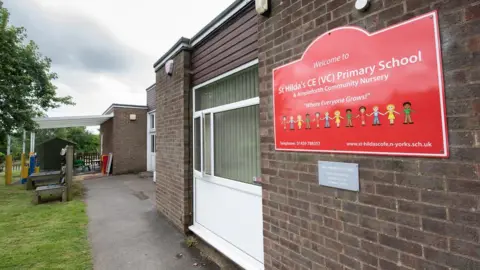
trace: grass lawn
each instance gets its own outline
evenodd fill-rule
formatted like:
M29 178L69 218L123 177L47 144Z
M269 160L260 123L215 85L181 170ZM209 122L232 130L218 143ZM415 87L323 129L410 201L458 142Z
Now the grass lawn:
M92 269L91 249L87 237L87 225L88 221L85 204L82 200L82 184L74 181L74 200L68 203L54 202L45 203L35 206L31 204L32 192L24 190L24 186L5 186L4 173L0 173L0 269ZM14 172L14 178L20 174Z

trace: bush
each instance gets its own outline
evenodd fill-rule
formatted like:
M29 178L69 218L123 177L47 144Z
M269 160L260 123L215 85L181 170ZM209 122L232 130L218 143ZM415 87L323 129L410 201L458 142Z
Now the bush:
M1 152L0 153L0 164L3 164L5 161L5 154Z

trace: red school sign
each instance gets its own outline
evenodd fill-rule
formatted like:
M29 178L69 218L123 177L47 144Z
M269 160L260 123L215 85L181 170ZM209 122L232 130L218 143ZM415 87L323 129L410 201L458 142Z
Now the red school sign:
M341 27L330 31L317 38L306 50L301 59L275 69L273 73L275 146L277 150L386 155L440 157L448 157L446 117L437 12L432 12L371 34L362 29L354 27Z

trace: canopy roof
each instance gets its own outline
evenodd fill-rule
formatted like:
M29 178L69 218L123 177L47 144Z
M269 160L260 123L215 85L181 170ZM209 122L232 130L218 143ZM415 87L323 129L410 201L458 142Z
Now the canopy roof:
M70 127L93 126L98 126L113 117L113 114L106 115L82 116L55 117L36 118L32 119L39 125L38 129L46 129L63 128Z

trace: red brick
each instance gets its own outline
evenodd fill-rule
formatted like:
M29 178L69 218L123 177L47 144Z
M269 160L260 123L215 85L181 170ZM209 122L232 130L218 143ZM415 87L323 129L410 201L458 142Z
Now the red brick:
M376 187L376 193L379 195L405 199L410 200L419 200L419 191L411 188L397 187L398 186L387 185L377 184Z
M305 258L311 260L309 261L314 262L318 264L323 265L325 264L325 257L319 254L319 253L307 248L302 248L301 253Z
M341 6L345 4L346 2L347 4L347 0L335 0L328 2L326 6L327 8L327 12L329 12L336 9Z
M465 16L465 20L467 20L467 21L480 19L480 4L476 4L478 5L471 6L466 8Z
M480 181L467 181L450 179L447 182L448 190L453 192L466 193L476 195L480 194Z
M347 255L341 254L339 256L339 262L346 266L351 268L352 269L360 269L360 262L356 260L346 256Z
M476 212L459 210L457 209L449 209L449 216L450 220L457 224L463 224L471 226L480 227L480 213Z
M338 219L344 222L355 224L358 224L358 215L346 212L341 211L337 211L337 213Z
M442 251L426 247L425 249L424 247L425 257L428 260L433 261L439 264L448 266L457 269L480 269L480 261L476 261L468 258L456 255Z
M336 212L334 209L314 204L312 205L311 206L311 211L313 214L324 215L331 218L336 218Z
M325 266L326 264L327 269L332 270L344 270L343 266L339 263L331 260L329 259L325 261Z
M348 18L347 16L343 16L331 21L327 25L328 30L331 30L344 25L347 24Z
M386 222L368 217L364 216L360 216L360 223L359 221L360 226L379 232L386 234L395 236L397 234L396 230L396 226L395 224Z
M477 229L468 227L461 225L454 224L447 222L445 222L423 218L422 220L423 230L441 235L453 237L469 241L479 241L479 233Z
M386 197L367 194L359 194L359 201L362 203L379 207L391 209L395 209L396 208L394 199Z
M380 183L388 183L393 184L394 182L394 173L388 172L369 170L362 170L362 168L360 168L359 174L359 178L364 180L369 181Z
M327 238L325 238L325 246L336 251L340 253L343 252L343 247L342 243L340 243L334 240Z
M429 4L433 1L429 0L406 0L407 11L415 10L420 8L429 6Z
M328 197L326 196L322 198L322 204L327 207L338 209L341 209L341 200L337 199L338 198Z
M412 202L400 200L398 202L398 207L399 211L404 212L406 212L412 214L416 214L431 217L439 219L446 219L446 208L444 207L431 206L431 205L424 204L417 202Z
M339 231L338 236L338 241L344 244L355 247L359 247L360 246L360 242L358 238L347 234L341 233Z
M361 240L361 249L373 255L380 256L378 257L384 258L391 261L398 261L399 252L395 250L388 247L383 246L376 243L372 243L368 241L364 240Z
M342 204L342 210L349 212L351 212L357 214L365 215L373 217L376 217L376 212L375 208L371 206L361 205L355 203L345 202L345 200Z
M408 253L419 256L423 255L422 254L422 249L421 245L411 242L403 240L393 237L381 234L380 233L379 239L379 243L386 246Z
M380 269L389 270L406 270L408 269L402 266L386 260L380 259L379 262Z
M405 227L400 227L399 230L399 237L412 241L429 246L442 249L447 249L448 247L448 242L446 237L441 237L443 236L427 233L422 231L409 228Z
M405 254L402 253L400 256L401 263L406 266L410 267L414 269L431 270L448 270L448 268L434 263L435 262L429 262L424 260L420 258Z
M299 181L308 183L317 184L318 182L318 177L314 174L299 173Z
M477 207L478 201L475 197L471 195L467 195L451 193L442 192L426 191L422 191L421 194L422 201L427 203L440 205L449 207L458 208L469 209L475 207Z
M397 173L399 174L395 174L395 182L397 185L417 188L435 190L444 190L445 188L444 180L442 178L421 176L417 175L403 174Z
M480 259L480 245L478 244L469 243L464 241L454 239L450 239L450 250L453 252L460 254L478 259Z
M374 256L377 254L370 254L362 250L347 246L346 245L344 253L348 256L355 259L373 266L376 266L378 263L378 258Z
M342 231L343 229L343 222L339 221L335 219L327 218L329 217L324 217L323 220L324 220L324 224L325 226L335 230Z
M376 232L366 229L352 225L348 224L344 224L344 228L345 232L356 236L358 237L372 241L377 241L378 237Z

